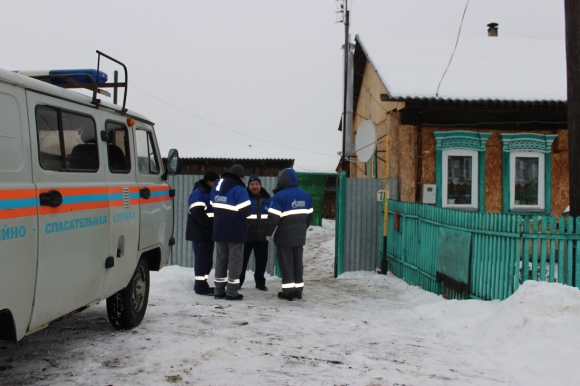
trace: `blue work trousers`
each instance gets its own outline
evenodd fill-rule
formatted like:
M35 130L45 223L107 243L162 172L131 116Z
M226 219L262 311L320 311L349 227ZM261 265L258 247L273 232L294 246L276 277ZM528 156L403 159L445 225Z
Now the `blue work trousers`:
M195 278L194 291L197 293L202 293L208 290L209 286L207 280L208 276L212 269L213 263L214 242L192 242L194 253L194 264Z

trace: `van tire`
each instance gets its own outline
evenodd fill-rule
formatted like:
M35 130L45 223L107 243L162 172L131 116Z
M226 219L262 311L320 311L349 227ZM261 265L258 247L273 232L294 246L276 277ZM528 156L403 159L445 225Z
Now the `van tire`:
M106 299L107 312L110 323L117 329L131 329L139 325L145 314L147 306L148 300L150 281L148 262L145 258L141 258L131 279L128 286Z

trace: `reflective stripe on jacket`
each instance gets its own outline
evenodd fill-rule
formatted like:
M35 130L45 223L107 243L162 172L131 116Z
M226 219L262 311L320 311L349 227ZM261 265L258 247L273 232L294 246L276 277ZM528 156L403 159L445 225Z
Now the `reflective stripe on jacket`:
M266 241L266 230L268 214L268 210L270 206L270 196L264 188L262 188L258 196L253 196L249 190L248 191L251 203L252 210L252 214L247 217L248 231L246 242L257 241Z
M210 188L205 181L199 180L195 185L193 190L189 198L188 217L186 229L186 239L196 242L212 242L213 224L213 217L214 215L212 206L210 204Z
M298 182L296 174L293 169L288 168L283 170L279 175L277 188L274 190L275 194L271 201L271 205L268 211L268 225L265 233L269 236L275 231L274 238L275 245L285 247L304 246L306 239L306 232L312 220L313 214L312 200L309 194L304 190L298 187Z
M230 173L224 173L221 179L215 181L215 183L210 193L210 202L213 207L214 216L213 237L213 241L219 242L240 243L245 242L247 235L247 230L246 217L251 214L251 203L243 181L238 177Z

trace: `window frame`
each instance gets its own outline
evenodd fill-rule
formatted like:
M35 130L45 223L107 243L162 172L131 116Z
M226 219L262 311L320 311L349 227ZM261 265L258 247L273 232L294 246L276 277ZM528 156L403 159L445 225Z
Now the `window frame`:
M127 174L131 173L132 169L132 164L131 159L132 159L130 142L130 138L131 132L125 124L121 122L108 119L105 123L105 131L107 136L112 135L108 133L114 133L119 130L125 130L126 136L126 143L125 150L129 154L125 154L125 158L129 161L129 169L119 170L111 168L109 157L109 144L107 141L107 161L108 169L111 173L116 174ZM109 124L113 124L121 126L123 128L113 129L108 128Z
M553 142L557 137L557 135L547 135L531 133L521 133L513 134L499 133L502 143L502 169L503 173L502 182L503 186L502 190L503 198L503 213L532 214L551 214L551 149ZM544 160L539 162L538 169L538 205L530 206L515 205L515 159L518 155L523 156L537 154L542 154ZM539 183L541 178L544 183ZM541 191L544 196L539 196ZM539 170L543 168L543 173ZM517 154L512 156L513 153Z
M35 126L37 145L39 166L44 170L49 171L75 173L97 173L100 169L100 151L99 147L97 123L92 115L47 104L37 104L34 110ZM66 147L64 134L62 112L65 113L82 117L87 118L92 121L94 130L97 167L96 169L75 168L67 167L66 152ZM61 168L46 168L42 161L42 147L40 140L38 125L38 110L40 109L51 110L56 112L59 143L60 150Z
M458 210L483 212L485 204L484 194L485 190L485 167L486 145L487 141L490 137L491 133L478 132L455 130L456 131L433 132L436 141L435 168L435 182L437 187L436 196L436 206L438 207ZM455 151L463 151L461 150L473 151L472 156L472 190L476 185L477 187L472 204L447 204L447 182L443 179L443 175L447 176L447 158L445 161L445 173L443 166L444 151L446 156L453 155ZM443 200L443 192L445 188L445 200Z
M154 175L156 176L161 174L161 168L159 162L160 157L156 147L153 138L152 132L147 129L138 127L135 131L135 150L137 158L137 171L142 175ZM138 136L141 131L145 133L147 144L147 161L148 171L147 173L143 173L140 168L139 161L140 154L139 151L139 140ZM157 171L155 172L151 170L151 155L153 155L156 163Z
M510 152L510 199L510 211L514 212L529 211L536 211L538 210L545 211L545 206L546 202L545 197L545 173L545 153L529 151L518 151L516 152ZM516 158L538 158L538 205L515 205L515 185L516 173L515 169L516 163Z
M479 194L479 175L478 171L479 163L479 152L475 150L454 148L450 148L442 151L442 182L441 186L442 194L442 207L446 208L474 210L478 210ZM472 197L471 204L448 204L448 161L451 156L471 157L471 195Z

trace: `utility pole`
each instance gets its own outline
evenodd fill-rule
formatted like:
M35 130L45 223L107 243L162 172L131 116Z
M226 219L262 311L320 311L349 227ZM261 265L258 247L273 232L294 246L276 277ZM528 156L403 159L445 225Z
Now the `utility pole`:
M350 45L349 40L349 19L348 0L344 0L343 12L344 18L343 20L345 28L345 37L343 49L344 53L344 88L343 103L342 126L342 145L341 166L342 170L346 172L346 176L350 177L350 165L347 157L346 156L346 141L347 129L346 131L347 124L346 120L347 116L347 102L348 80L348 65Z
M580 18L580 2L576 0L565 0L565 21L567 76L567 122L569 145L569 186L570 208L570 215L575 217L580 215Z

